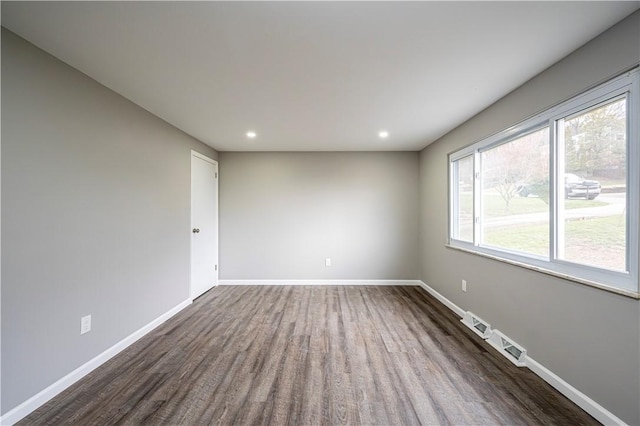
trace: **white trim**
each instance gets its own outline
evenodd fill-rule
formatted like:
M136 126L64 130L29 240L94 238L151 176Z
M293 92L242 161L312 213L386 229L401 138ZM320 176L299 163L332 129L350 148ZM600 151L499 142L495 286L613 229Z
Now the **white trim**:
M136 331L79 367L30 398L20 404L8 412L0 418L0 425L13 425L43 405L57 395L87 375L95 369L109 360L144 336L192 303L191 299L187 299Z
M198 157L198 158L215 165L218 165L218 161L211 158L192 149L191 151L191 155L194 156Z
M607 425L626 425L626 423L595 401L577 389L547 368L527 355L525 358L526 367L537 375L601 423ZM420 281L420 286L459 316L463 317L465 313L462 309L422 281Z
M612 287L630 293L640 293L638 286L638 256L639 248L637 219L640 212L640 202L638 180L640 166L636 141L640 133L640 122L637 112L640 107L640 68L635 68L565 101L511 127L494 134L460 150L449 154L448 210L449 216L447 245L547 269L579 279L581 284L584 280L599 283L598 287ZM557 136L559 123L575 114L583 113L606 103L626 98L627 104L627 207L626 212L627 232L626 245L627 271L612 270L598 265L589 265L564 259L558 253L559 241L562 235L558 227L564 223L557 206L558 194L564 163L561 156L564 151ZM549 223L549 253L544 256L534 255L502 247L493 247L482 243L482 207L480 202L483 189L482 178L474 180L474 242L468 242L457 239L455 209L457 183L453 181L453 171L457 161L472 152L478 165L482 153L508 142L513 141L525 134L545 127L549 127L549 174L550 196Z
M219 228L219 217L220 213L219 204L219 179L220 173L218 161L211 158L192 149L191 151L190 164L190 225L189 229L191 230L194 226L193 221L193 156L215 166L215 172L216 176L215 181L216 211L216 220L215 224L216 238L216 246L217 244L215 263L215 280L213 284L208 290L218 285L220 268L219 265L220 250L219 243L220 239ZM190 297L192 301L203 293L200 294L194 297L192 293L193 284L191 279L192 263L193 241L190 233L190 242L189 253L190 257L189 282Z
M525 361L528 368L569 399L604 425L626 425L626 423L605 408L589 397L568 383L538 362L533 359L529 356L526 356Z
M421 281L417 280L345 280L329 279L325 280L313 279L306 279L296 280L292 279L278 280L274 279L260 280L253 279L243 280L232 279L234 280L225 279L217 281L219 285L259 285L263 286L272 285L319 285L360 286L364 285L375 286L420 286Z
M589 286L627 297L638 300L640 299L640 293L621 289L614 287L608 286L589 280L558 272L542 267L535 266L531 264L520 262L502 257L462 247L451 245L445 245L447 248L475 255L480 256L500 262L531 270L552 276L560 278Z
M465 314L465 311L435 290L422 281L419 281L419 286L421 287L450 309L457 315L461 318L463 318Z

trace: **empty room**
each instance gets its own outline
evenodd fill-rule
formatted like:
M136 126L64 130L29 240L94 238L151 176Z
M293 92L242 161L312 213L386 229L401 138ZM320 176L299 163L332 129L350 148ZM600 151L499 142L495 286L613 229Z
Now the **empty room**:
M391 425L640 424L640 1L422 2L1 1L1 258L0 425L204 425L208 424Z

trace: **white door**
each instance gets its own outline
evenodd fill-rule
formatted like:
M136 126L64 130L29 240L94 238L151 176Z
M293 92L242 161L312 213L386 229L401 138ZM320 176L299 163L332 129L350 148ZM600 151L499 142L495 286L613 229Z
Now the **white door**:
M218 272L218 163L192 150L191 166L191 299L196 298L217 284Z

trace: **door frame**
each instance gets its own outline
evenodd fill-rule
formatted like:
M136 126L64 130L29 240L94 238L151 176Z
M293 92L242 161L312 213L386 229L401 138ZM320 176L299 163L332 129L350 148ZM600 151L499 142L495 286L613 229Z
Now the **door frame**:
M190 256L189 257L190 262L189 267L189 297L192 302L194 300L193 293L192 278L193 246L191 234L193 225L193 166L193 158L195 157L216 166L216 170L217 176L215 180L216 215L215 222L216 240L215 277L215 281L212 288L217 286L219 281L219 183L219 165L218 161L211 158L192 149L190 157L190 210L189 233L190 237L189 252Z

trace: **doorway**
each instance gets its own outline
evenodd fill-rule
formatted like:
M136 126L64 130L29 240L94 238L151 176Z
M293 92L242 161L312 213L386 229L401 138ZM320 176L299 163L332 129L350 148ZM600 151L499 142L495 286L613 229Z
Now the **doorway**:
M218 280L218 162L192 150L191 155L191 269L190 297L193 300L216 285Z

